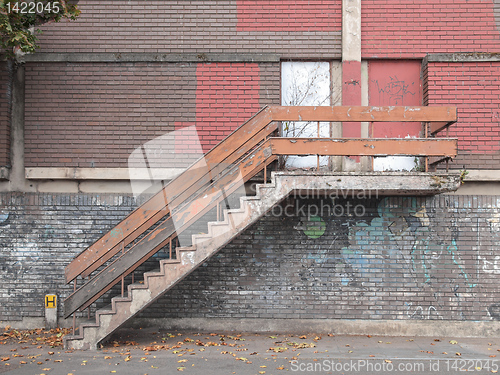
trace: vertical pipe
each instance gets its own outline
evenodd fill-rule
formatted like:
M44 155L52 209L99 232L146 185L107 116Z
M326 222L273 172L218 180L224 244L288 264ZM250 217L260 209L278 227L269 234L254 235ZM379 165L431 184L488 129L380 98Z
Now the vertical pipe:
M317 124L317 137L320 138L320 121L318 121ZM320 156L318 153L317 158L317 169L319 172L320 166Z
M426 122L424 126L424 138L428 139L428 131L429 123ZM425 172L427 172L429 171L428 164L428 156L425 156Z

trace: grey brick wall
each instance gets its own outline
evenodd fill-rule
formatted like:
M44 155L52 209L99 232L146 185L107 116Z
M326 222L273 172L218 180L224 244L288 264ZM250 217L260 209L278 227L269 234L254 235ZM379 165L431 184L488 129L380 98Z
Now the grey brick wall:
M396 197L372 199L327 201L303 200L290 200L285 203L289 215L270 215L254 225L141 315L158 318L205 317L261 318L403 319L489 320L500 319L498 302L500 265L497 249L500 244L500 197L440 196L433 198L412 198ZM307 222L307 210L300 207L311 207L311 213L315 213L316 207L323 208L321 221ZM275 214L283 211L277 208Z
M497 250L500 243L500 196L438 196L434 197L378 197L326 200L292 197L242 234L141 314L141 317L156 318L195 317L273 318L400 319L435 319L481 321L500 319L499 288L500 260ZM135 208L136 202L129 196L110 195L0 194L0 255L2 291L0 295L0 321L19 320L25 317L43 317L43 294L56 292L63 300L73 289L64 283L64 268L72 258ZM142 269L155 269L155 259ZM103 305L110 299L108 295L99 305Z

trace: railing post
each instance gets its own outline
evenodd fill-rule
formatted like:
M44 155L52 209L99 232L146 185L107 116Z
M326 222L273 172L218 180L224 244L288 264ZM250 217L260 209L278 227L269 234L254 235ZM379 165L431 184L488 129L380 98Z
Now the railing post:
M424 138L428 138L429 123L427 122L425 122L424 129ZM425 159L425 172L428 172L429 167L428 164L429 159L428 156L425 156L424 161Z

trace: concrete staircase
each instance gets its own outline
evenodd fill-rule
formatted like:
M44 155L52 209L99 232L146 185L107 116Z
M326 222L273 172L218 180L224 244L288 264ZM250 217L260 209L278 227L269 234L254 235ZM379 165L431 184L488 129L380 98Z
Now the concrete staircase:
M276 183L257 185L256 196L240 198L240 209L224 210L224 221L208 222L208 234L198 234L192 236L192 246L176 248L176 259L160 260L160 269L153 272L145 272L143 284L135 283L128 286L128 292L126 297L112 297L110 309L103 309L96 312L95 322L80 324L79 335L67 335L64 340L66 349L97 349L97 345L123 324L163 295L240 233L266 213L270 208L288 195L287 189L276 189ZM273 174L272 181L277 178Z
M79 335L65 336L65 347L69 349L97 349L98 344L135 315L147 307L164 294L243 231L258 220L277 204L293 192L323 194L330 194L339 191L355 192L360 190L385 195L393 195L403 191L407 194L422 195L436 194L456 190L460 185L459 175L396 172L392 173L340 173L272 172L271 183L257 185L255 196L240 197L240 209L224 210L224 221L208 222L208 233L192 235L192 247L176 247L176 259L161 260L159 271L144 273L144 284L129 284L127 297L113 297L111 304L111 310L97 310L95 322L80 324Z

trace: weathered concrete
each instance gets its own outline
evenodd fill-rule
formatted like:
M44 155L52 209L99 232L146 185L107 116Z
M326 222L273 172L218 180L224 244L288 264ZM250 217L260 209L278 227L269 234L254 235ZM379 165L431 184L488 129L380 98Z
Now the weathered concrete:
M444 53L428 54L424 59L424 64L428 62L495 62L500 61L500 53L484 53L476 52L470 53L461 52L457 53Z
M155 327L155 329L204 331L216 331L251 332L259 333L264 332L283 332L292 333L315 332L319 334L333 333L339 335L363 335L432 337L437 336L468 337L482 337L495 338L500 335L500 322L496 321L486 322L462 322L437 320L439 321L428 321L408 320L404 321L390 320L354 320L332 319L243 319L225 318L209 319L191 318L169 319L149 319L139 318L131 321L127 326L137 328Z
M182 168L119 168L89 168L67 167L31 167L25 169L25 175L26 179L35 180L43 179L73 180L149 180L151 175L155 176L155 180L169 180L175 177L185 170Z
M11 168L9 176L9 181L0 183L0 191L34 191L33 186L26 181L24 175L24 128L25 106L25 71L23 65L16 65L12 67L13 71L12 80L11 127Z
M245 54L229 53L167 53L163 54L159 53L38 53L25 55L19 59L23 62L164 62L171 63L186 62L186 63L209 62L280 62L280 57L276 54L257 54L249 53Z

